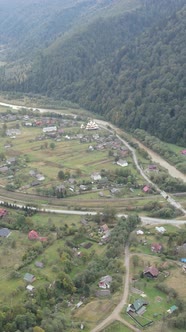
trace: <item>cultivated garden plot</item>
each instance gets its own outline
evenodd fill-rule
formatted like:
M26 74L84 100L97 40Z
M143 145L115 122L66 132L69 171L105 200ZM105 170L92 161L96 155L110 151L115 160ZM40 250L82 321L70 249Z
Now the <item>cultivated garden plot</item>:
M44 114L23 109L19 111L7 110L1 113L2 126L0 132L1 136L0 151L0 183L11 195L11 191L16 191L18 199L26 200L26 194L30 194L30 203L37 198L37 204L47 203L58 205L63 204L66 208L86 209L90 206L100 209L103 205L102 201L112 199L114 207L127 211L141 212L148 201L156 195L156 201L160 203L161 199L153 188L149 188L148 192L143 191L146 184L135 168L130 151L119 141L115 135L104 129L98 127L96 123L85 116L63 115L52 113ZM167 202L161 202L159 208L164 206ZM60 202L59 198L66 199ZM123 203L120 199L124 199Z

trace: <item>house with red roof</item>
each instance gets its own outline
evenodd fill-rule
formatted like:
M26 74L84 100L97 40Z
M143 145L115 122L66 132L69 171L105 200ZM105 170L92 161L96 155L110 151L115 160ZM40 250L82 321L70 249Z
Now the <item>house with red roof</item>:
M186 155L186 149L182 150L181 149L181 154L184 155Z
M1 218L9 213L8 212L6 209L2 208L0 208L0 218Z
M29 240L38 240L43 242L47 241L47 238L45 237L40 237L38 233L34 230L31 230L28 235Z
M39 238L39 236L37 232L33 230L31 230L28 235L29 240L38 240Z
M162 250L162 245L159 243L153 243L151 246L151 251L155 253L160 253Z
M151 267L146 267L143 273L144 275L145 276L149 278L157 278L158 274L159 274L159 270L155 267L153 266L149 266Z
M149 185L145 185L143 188L143 192L148 193L150 190L150 186Z

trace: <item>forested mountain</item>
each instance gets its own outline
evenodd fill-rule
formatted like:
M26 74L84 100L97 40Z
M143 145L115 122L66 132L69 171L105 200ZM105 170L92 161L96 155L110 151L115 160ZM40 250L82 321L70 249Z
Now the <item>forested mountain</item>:
M125 10L131 9L136 7L140 4L140 0L117 0L113 7L116 0L32 0L0 0L0 45L5 43L8 47L8 55L13 60L25 56L29 57L33 52L48 46L58 37L64 37L66 32L74 31L84 24L101 15L108 15L111 10L113 13L112 8L117 12L117 8Z
M8 71L2 67L0 85L1 89L45 94L61 99L65 99L75 102L88 109L103 115L109 120L129 130L140 128L164 140L184 145L186 140L185 77L184 71L185 67L186 42L185 38L186 24L186 9L185 0L158 0L114 1L104 0L95 2L87 1L72 1L72 3L84 8L83 13L89 13L89 21L84 20L83 24L79 24L77 31L71 27L67 35L61 35L52 42L48 39L48 47L44 49L36 56L28 71L17 73L8 77ZM59 14L58 31L62 31L60 25L61 19ZM126 12L122 4L131 5ZM77 13L73 16L77 19Z

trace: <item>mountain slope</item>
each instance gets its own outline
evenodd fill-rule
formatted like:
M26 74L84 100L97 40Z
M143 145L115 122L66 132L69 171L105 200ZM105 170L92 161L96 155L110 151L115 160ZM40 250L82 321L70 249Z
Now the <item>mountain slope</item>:
M141 2L138 0L122 0L124 1L116 0L63 0L29 0L25 1L21 0L0 0L0 44L4 43L8 45L9 54L11 61L21 57L33 55L34 50L36 53L39 47L41 49L48 46L57 38L64 35L67 32L75 30L81 25L89 22L100 15L108 15L112 8L116 9L125 7L126 10L137 6Z
M185 77L184 73L185 59L185 19L186 9L184 5L185 0L141 0L133 3L133 11L119 11L122 1L105 1L100 2L104 9L105 4L109 5L103 16L97 15L97 20L92 20L88 25L84 24L75 31L65 36L61 36L53 43L36 57L30 72L12 75L10 80L6 82L6 71L2 72L0 83L2 89L13 89L19 91L39 93L73 101L93 111L103 115L109 120L129 130L140 128L167 141L184 145L186 140L185 89ZM111 12L116 12L112 16Z

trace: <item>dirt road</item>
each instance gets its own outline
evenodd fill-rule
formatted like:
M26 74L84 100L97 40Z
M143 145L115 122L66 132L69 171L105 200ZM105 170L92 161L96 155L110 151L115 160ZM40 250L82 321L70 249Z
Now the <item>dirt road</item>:
M123 307L127 302L128 295L129 291L129 262L130 260L129 249L128 245L126 245L125 250L125 254L124 263L126 271L125 275L124 288L122 297L120 302L119 303L110 315L92 330L91 332L99 332L103 330L104 328L108 326L113 322L117 320L121 322L132 330L136 332L139 332L139 329L136 328L128 322L122 318L120 316L121 310L122 312Z

